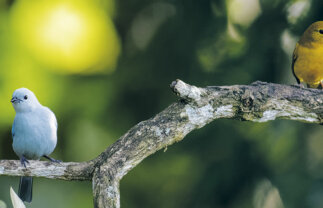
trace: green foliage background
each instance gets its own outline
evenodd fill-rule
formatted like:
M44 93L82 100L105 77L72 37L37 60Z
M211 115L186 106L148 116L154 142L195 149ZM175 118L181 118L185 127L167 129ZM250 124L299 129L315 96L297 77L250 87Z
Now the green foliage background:
M198 86L248 84L257 80L287 84L295 84L290 68L292 50L296 41L309 24L322 19L322 1L270 0L239 1L249 5L259 4L260 10L254 16L252 12L243 13L238 19L250 15L251 20L241 23L230 15L239 14L240 8L229 7L233 1L209 0L120 0L113 3L115 10L111 11L111 1L99 1L112 16L122 47L116 70L110 73L82 74L62 74L53 72L27 58L10 45L10 37L7 32L7 15L15 1L9 0L0 0L0 101L0 159L17 159L11 147L11 126L14 116L14 111L9 101L13 90L25 84L33 90L43 104L50 107L56 114L59 125L59 136L58 145L52 156L63 161L85 161L94 158L135 124L155 115L177 99L170 91L169 84L177 78ZM264 123L255 123L230 120L217 120L205 127L190 134L181 142L168 147L166 152L160 151L146 159L121 180L121 207L150 207L171 208L185 207L248 208L290 207L311 208L323 206L323 132L321 126L281 120ZM27 207L69 207L92 207L91 182L69 182L36 178L34 182L34 195L32 204ZM13 186L17 191L18 177L0 177L0 198L10 207L9 187ZM294 17L290 11L296 11L292 5L305 3L307 7Z

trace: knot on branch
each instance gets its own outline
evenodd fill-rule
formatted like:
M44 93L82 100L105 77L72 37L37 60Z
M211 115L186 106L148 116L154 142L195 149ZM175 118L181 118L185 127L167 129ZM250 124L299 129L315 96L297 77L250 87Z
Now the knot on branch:
M254 100L254 96L250 93L246 93L242 95L241 98L242 105L245 111L245 109L251 110L253 108Z
M202 88L198 88L198 87L187 84L184 82L178 79L177 79L170 84L170 87L174 93L182 99L190 103L193 103L197 105L198 106L203 106L207 103L203 102L202 97L206 96L206 90Z

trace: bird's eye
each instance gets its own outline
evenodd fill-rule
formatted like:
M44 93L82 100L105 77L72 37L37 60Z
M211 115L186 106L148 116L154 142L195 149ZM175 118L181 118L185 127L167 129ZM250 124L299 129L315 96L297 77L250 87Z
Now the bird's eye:
M28 98L27 94L26 96L25 94L24 99L27 100Z
M323 34L323 29L322 29L318 31L320 32L318 33Z

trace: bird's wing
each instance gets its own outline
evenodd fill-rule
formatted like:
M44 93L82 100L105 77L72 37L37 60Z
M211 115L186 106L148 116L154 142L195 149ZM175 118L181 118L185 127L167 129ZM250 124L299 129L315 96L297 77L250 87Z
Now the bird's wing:
M294 66L297 59L298 49L299 44L297 42L293 53L292 60L292 72L297 81L298 84L300 84L300 80L299 79L296 75L294 70Z
M57 130L58 126L57 120L55 115L54 118L55 116L55 121L56 128ZM53 114L54 114L54 113L53 112Z
M50 122L53 122L57 130L58 126L57 120L55 115L48 107L44 107L45 111L45 113L48 117Z
M12 132L11 130L12 136L13 138L15 135L15 119L12 126Z
M52 115L52 121L53 119L56 127L57 130L58 126L57 120L55 114L51 111L50 111Z

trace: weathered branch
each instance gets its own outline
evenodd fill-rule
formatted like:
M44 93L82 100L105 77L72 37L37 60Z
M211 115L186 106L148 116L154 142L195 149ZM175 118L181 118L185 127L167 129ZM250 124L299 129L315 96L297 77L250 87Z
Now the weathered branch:
M54 179L71 180L77 180L81 181L86 180L92 180L92 173L94 168L92 163L90 162L74 163L76 162L60 163L54 163L42 161L30 161L30 165L29 163L26 169L21 165L20 161L14 160L0 160L0 175L17 176L29 176L42 177Z
M18 161L0 161L0 175L28 175L69 180L87 180L92 179L93 186L94 202L95 207L120 207L119 180L146 157L161 149L181 140L191 131L202 127L215 119L226 118L259 122L264 122L280 118L282 119L297 120L312 123L322 123L323 119L323 94L322 90L312 89L305 89L298 86L293 86L256 82L250 85L241 85L199 88L189 85L177 79L171 84L171 88L176 95L180 97L179 101L171 105L163 111L152 118L142 122L133 127L129 131L92 161L81 163L62 163L61 166L42 162L32 162L27 171L20 167Z

